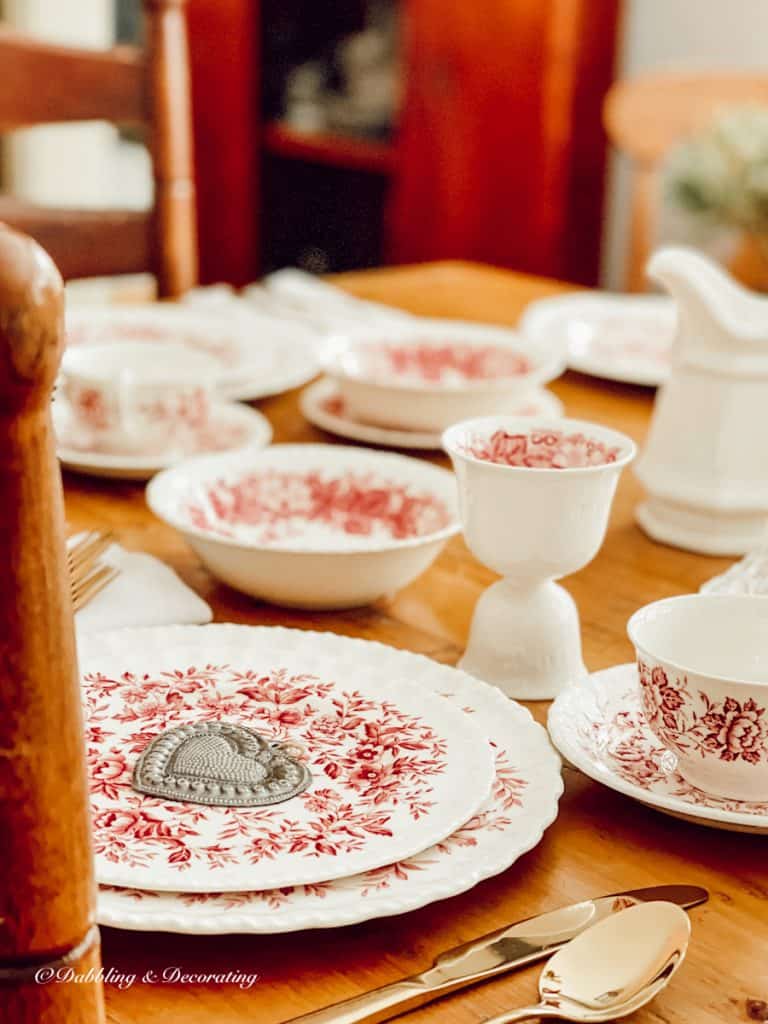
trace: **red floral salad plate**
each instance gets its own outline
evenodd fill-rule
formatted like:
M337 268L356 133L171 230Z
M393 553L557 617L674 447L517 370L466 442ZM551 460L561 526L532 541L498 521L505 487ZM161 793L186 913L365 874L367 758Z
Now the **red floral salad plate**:
M313 332L275 317L260 314L243 303L217 307L199 307L193 304L150 303L141 305L81 306L70 309L66 316L67 345L100 344L129 341L178 343L214 358L221 368L216 388L222 398L240 400L251 400L282 392L305 383L317 374L316 340Z
M593 779L650 807L685 820L725 830L768 834L768 802L756 803L719 797L696 788L676 771L676 755L662 747L647 723L641 699L637 665L632 663L597 672L560 694L550 709L548 721L550 736L563 757ZM729 723L724 721L721 727L727 729Z
M181 932L197 934L270 933L340 926L414 910L430 903L462 893L483 880L505 870L540 841L544 830L555 820L562 787L559 760L545 732L522 706L506 698L500 691L464 673L424 657L366 641L325 634L308 634L314 649L324 658L336 656L340 662L376 664L386 678L408 678L413 688L435 695L474 724L493 756L495 776L490 794L472 817L450 835L424 851L379 868L330 881L253 892L185 893L183 877L176 892L157 892L144 889L103 886L99 889L98 916L101 924L126 929Z
M413 681L407 664L395 666L367 644L301 631L228 625L114 631L83 636L79 650L85 713L97 880L103 884L192 892L259 890L318 883L374 869L408 858L445 839L469 821L488 797L494 778L493 754L482 731L459 709ZM310 773L309 787L287 800L262 806L217 806L147 795L131 787L136 762L157 736L172 728L214 722L244 726L292 753ZM194 779L205 776L196 766Z

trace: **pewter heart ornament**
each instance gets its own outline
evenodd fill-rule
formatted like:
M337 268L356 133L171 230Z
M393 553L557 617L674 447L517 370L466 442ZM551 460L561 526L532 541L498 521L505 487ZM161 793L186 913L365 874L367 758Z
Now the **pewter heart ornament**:
M181 725L162 732L152 740L135 765L132 781L133 789L149 795L179 801L219 806L264 806L283 802L305 791L312 781L310 770L278 744L271 744L255 731L239 724L223 722L201 722Z

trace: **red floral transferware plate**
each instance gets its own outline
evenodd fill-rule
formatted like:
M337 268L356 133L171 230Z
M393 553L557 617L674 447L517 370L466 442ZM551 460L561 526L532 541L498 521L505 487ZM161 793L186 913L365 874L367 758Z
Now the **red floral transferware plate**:
M256 890L317 883L376 868L412 856L447 837L471 818L489 794L493 778L493 758L484 737L470 718L426 690L414 686L406 664L394 667L363 642L351 643L344 638L276 628L216 625L117 631L83 636L78 652L83 682L97 880L103 884L193 892ZM131 788L131 773L138 757L158 732L183 723L220 720L248 725L270 740L297 746L314 779L306 792L279 805L232 809L169 801L140 794Z
M557 342L566 344L568 366L576 371L600 378L648 386L658 386L668 378L671 367L671 350L675 328L675 310L673 301L667 296L615 294L608 292L583 292L550 297L530 303L519 324L520 333L534 342Z
M647 724L641 701L636 664L630 663L592 674L584 682L565 691L556 699L549 713L548 724L551 737L563 756L590 777L653 808L680 818L720 829L768 834L768 803L755 803L723 798L703 792L686 781L676 770L676 757L661 746Z
M171 893L102 886L99 891L98 914L100 924L127 929L207 934L288 932L308 928L335 927L406 912L468 890L482 880L502 872L539 842L544 830L555 820L562 787L559 760L545 733L525 708L507 698L497 689L429 659L365 641L345 640L344 645L360 645L394 675L406 671L414 686L440 694L450 705L463 711L484 732L495 758L496 778L490 795L472 819L444 840L416 856L376 870L325 883L252 892L212 894Z
M316 339L313 333L299 325L262 315L243 304L229 306L225 309L201 309L193 305L155 304L82 307L69 309L66 320L67 344L74 345L132 341L178 343L217 359L221 372L216 384L221 397L240 400L251 400L282 392L305 383L317 374Z
M372 425L352 417L344 402L336 382L329 378L321 378L303 390L300 397L300 408L306 419L315 426L342 437L388 447L407 449L442 450L442 432L419 431L396 429ZM562 415L564 406L555 395L543 388L534 388L530 393L511 403L507 415L523 416L554 417Z

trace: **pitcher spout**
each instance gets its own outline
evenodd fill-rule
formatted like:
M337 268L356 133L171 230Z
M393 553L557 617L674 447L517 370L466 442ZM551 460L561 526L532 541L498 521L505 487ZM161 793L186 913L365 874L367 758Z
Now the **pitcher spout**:
M740 342L749 348L761 343L768 345L768 298L755 295L737 282L717 264L693 248L681 246L669 246L656 250L646 268L650 278L665 287L676 301L679 313L678 337L695 344L700 350L711 349L722 351L724 344L738 347Z

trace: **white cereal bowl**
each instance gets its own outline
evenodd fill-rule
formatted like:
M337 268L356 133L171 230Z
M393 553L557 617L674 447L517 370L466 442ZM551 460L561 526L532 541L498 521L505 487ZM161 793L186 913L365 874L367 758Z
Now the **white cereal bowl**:
M636 650L641 698L648 724L663 746L675 756L677 770L698 789L713 795L741 800L763 802L768 801L768 602L751 596L697 594L666 599L644 606L631 617L626 628Z
M557 347L528 343L514 330L459 321L419 319L411 323L368 328L329 339L321 360L326 374L336 382L350 414L361 421L383 427L420 431L440 431L465 418L509 412L516 402L562 372L564 355Z
M341 446L313 444L299 445L280 444L258 451L250 450L189 460L156 476L147 487L147 502L155 514L181 532L212 574L239 591L279 605L309 609L343 609L368 604L405 586L430 566L448 538L459 531L455 481L451 472L406 456Z

